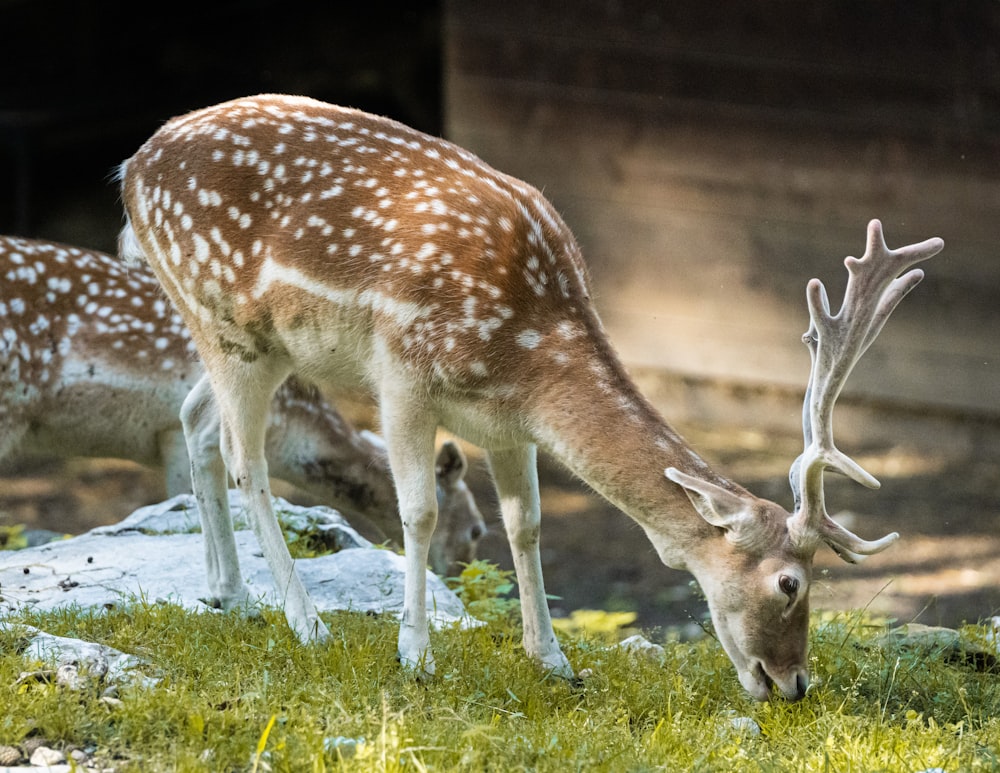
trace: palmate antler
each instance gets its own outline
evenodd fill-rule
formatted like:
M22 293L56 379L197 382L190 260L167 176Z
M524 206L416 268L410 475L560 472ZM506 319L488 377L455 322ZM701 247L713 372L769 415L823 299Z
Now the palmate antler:
M845 262L849 276L842 307L835 315L831 313L826 290L821 280L812 279L806 287L811 323L803 338L810 351L812 366L803 408L804 451L791 466L789 477L795 500L794 514L789 517L788 528L793 539L804 546L821 539L846 561L853 563L887 548L900 536L895 532L875 541L864 540L834 521L825 510L823 483L825 469L835 470L870 488L879 488L879 482L855 462L836 448L833 437L833 410L835 402L854 365L876 338L889 316L905 295L921 281L924 275L921 269L906 270L939 252L944 246L942 239L934 238L895 250L888 250L879 220L873 220L868 224L867 248L863 258L846 257Z

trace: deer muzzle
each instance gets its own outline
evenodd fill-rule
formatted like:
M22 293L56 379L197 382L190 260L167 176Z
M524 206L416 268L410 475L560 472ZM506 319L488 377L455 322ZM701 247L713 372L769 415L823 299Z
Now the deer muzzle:
M784 670L768 669L761 660L752 660L748 668L739 668L739 679L743 687L758 701L768 701L775 693L775 687L781 696L790 701L796 701L801 699L805 696L809 683L809 676L806 667L798 667Z

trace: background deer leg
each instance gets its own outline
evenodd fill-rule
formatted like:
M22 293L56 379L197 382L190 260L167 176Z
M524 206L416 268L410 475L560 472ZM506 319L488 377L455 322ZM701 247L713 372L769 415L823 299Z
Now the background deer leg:
M520 593L524 633L523 645L527 653L544 667L560 677L573 678L574 671L560 648L553 629L544 589L539 549L540 529L540 498L537 471L537 453L534 444L489 453L490 466L497 490L503 519L512 551Z
M213 390L221 422L221 450L226 466L241 492L244 508L273 577L288 623L302 642L326 640L330 634L296 572L279 524L273 511L264 446L270 403L276 388L287 375L287 370L274 368L266 370L259 361L252 367L234 363L230 360L223 372L213 373ZM232 526L229 522L226 537L231 536Z
M0 461L4 460L6 457L17 449L22 439L27 432L29 426L27 421L13 420L6 420L0 417Z
M205 603L225 609L252 605L254 600L241 575L227 493L227 474L220 449L220 420L208 378L204 376L195 386L183 403L180 413L190 460L189 477L198 505L203 534L208 585L210 596Z
M437 425L434 415L419 399L390 387L382 391L381 422L397 494L404 535L405 565L404 604L400 625L398 655L403 666L421 674L434 674L434 662L430 647L426 600L426 576L430 545L437 520L437 503L435 465L435 440Z
M165 486L168 497L173 497L178 495L192 492L191 469L184 431L182 426L159 433L157 440L164 469Z

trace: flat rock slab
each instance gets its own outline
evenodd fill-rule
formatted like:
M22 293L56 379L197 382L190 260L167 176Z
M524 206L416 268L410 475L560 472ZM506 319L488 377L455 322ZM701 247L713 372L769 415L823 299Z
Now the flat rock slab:
M0 616L27 605L46 610L70 606L110 608L142 598L148 602L165 600L199 612L208 609L202 599L209 597L205 576L202 535L193 531L200 528L194 497L183 495L139 510L120 523L95 529L80 536L20 550L0 552ZM337 553L295 561L299 575L320 611L353 611L400 616L403 603L404 558L393 552L371 546L335 511L325 508L302 508L275 497L275 509L286 530L318 536ZM258 592L263 605L280 607L280 597L253 533L246 529L238 491L229 493L242 572L248 586ZM427 572L427 608L434 625L472 624L457 596L433 573Z
M157 680L145 676L141 671L147 664L142 659L102 644L48 634L32 626L16 624L12 626L0 620L0 631L7 633L13 632L23 640L19 650L29 660L52 664L60 669L54 676L57 683L72 687L79 687L88 679L107 682L137 681L152 684ZM24 673L21 680L32 677L33 673Z

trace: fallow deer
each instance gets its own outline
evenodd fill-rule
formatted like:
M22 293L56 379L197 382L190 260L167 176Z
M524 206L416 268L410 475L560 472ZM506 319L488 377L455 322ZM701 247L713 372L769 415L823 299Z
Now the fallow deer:
M191 469L180 416L181 405L204 373L186 329L146 266L126 269L116 257L47 241L0 236L0 460L34 454L121 458L164 469L168 495L191 491ZM297 486L350 517L362 517L401 546L402 530L385 447L378 435L358 431L315 390L290 377L276 392L267 429L266 451L273 475ZM458 446L447 440L436 458L437 499L443 516L430 551L430 565L441 574L455 573L475 556L476 545L486 527L464 480L467 463ZM194 458L219 458L219 419L207 388L203 406L192 399L185 420ZM229 507L224 490L202 491L202 507Z
M571 231L538 190L493 169L468 151L388 119L302 97L262 94L206 108L167 121L120 169L127 223L118 242L123 258L147 260L185 320L204 363L222 416L224 461L247 499L276 581L287 585L286 620L303 640L323 640L330 634L301 585L283 543L268 536L274 532L264 451L265 412L276 386L295 372L327 388L364 386L376 396L404 524L407 582L397 650L402 663L420 674L434 671L426 618L423 570L436 517L432 462L435 431L441 425L486 449L519 580L526 652L549 671L569 678L574 673L553 632L542 581L536 447L552 455L641 525L665 564L690 570L704 590L718 636L747 691L766 700L775 686L787 699L801 699L807 688L808 598L812 558L823 542L849 561L881 551L898 535L867 542L834 522L823 509L823 470L835 468L870 486L875 481L832 445L832 406L853 364L872 341L896 303L923 277L919 268L898 275L944 246L938 238L890 252L876 220L869 225L866 257L846 259L850 282L843 310L832 315L818 279L808 285L812 324L807 337L814 363L805 409L805 451L791 469L797 504L792 512L755 496L709 467L641 395L609 342L592 302L585 265ZM246 589L236 581L217 592L233 606L244 602Z

